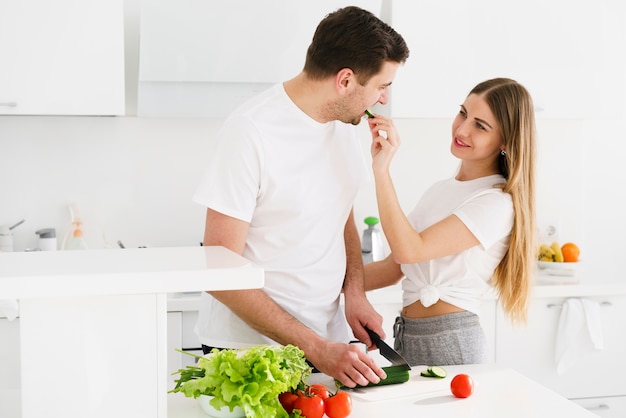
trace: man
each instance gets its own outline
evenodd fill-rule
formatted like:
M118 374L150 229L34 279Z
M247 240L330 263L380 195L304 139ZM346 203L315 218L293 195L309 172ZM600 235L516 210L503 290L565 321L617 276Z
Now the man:
M228 117L219 133L218 146L209 164L208 170L194 197L195 201L207 207L204 245L221 245L238 253L265 269L264 289L212 292L203 295L196 331L204 347L237 348L263 343L293 344L301 348L310 362L319 370L352 387L378 381L386 375L365 352L347 342L351 339L345 318L356 338L373 348L364 325L383 335L381 316L374 310L365 295L359 235L353 217L352 206L360 185L369 175L361 149L357 129L367 107L388 102L388 90L400 65L408 59L409 51L401 36L371 13L356 7L346 7L329 14L319 24L307 52L304 68L295 78L276 85L247 102ZM345 298L345 316L339 304L341 291Z

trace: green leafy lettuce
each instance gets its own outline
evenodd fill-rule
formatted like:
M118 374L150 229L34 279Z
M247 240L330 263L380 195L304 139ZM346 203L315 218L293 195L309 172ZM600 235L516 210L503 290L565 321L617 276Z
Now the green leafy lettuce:
M311 368L306 362L303 351L292 345L283 346L260 345L238 350L213 350L207 357L200 357L196 366L189 366L176 372L180 374L175 387L171 392L182 392L186 397L198 398L201 394L214 396L210 403L216 410L226 406L231 410L236 406L241 407L248 418L257 417L289 417L277 398L279 394L296 388L300 382L306 381L311 372Z

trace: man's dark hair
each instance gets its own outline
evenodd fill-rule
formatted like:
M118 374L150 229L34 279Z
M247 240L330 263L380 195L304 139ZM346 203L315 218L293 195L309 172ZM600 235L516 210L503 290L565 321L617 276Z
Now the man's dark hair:
M361 84L366 84L371 77L381 71L383 64L388 61L403 63L408 59L409 50L403 38L392 28L369 11L353 6L349 6L338 10L329 14L319 23L307 52L304 71L310 78L321 79L334 75L343 68L351 68Z

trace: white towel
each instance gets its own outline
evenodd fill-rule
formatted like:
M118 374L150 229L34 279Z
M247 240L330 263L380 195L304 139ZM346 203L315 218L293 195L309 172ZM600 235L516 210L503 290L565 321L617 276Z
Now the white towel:
M596 350L603 350L604 344L600 304L592 300L581 298L568 298L563 305L557 330L555 349L555 358L558 374L562 374L588 354Z
M11 321L15 319L19 314L19 304L17 300L13 299L0 299L0 317L6 317Z

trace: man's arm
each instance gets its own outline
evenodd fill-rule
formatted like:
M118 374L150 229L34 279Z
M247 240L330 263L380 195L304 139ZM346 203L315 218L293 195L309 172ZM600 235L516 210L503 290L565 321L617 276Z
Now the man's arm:
M348 386L365 385L370 381L377 383L380 377L385 377L384 371L374 363L373 359L354 345L331 342L322 338L283 309L261 289L217 291L210 292L212 296L230 308L233 312L254 329L283 345L292 344L302 349L309 360L321 371L336 378ZM249 226L248 223L208 209L207 213L204 240L204 246L218 245L226 247L242 255Z
M382 327L382 316L375 311L365 294L364 273L361 245L359 234L354 219L352 210L344 227L344 236L347 260L343 289L344 293L346 317L355 337L364 343L370 349L374 348L373 344L364 328L366 326L377 333L383 338L385 338L385 334Z

